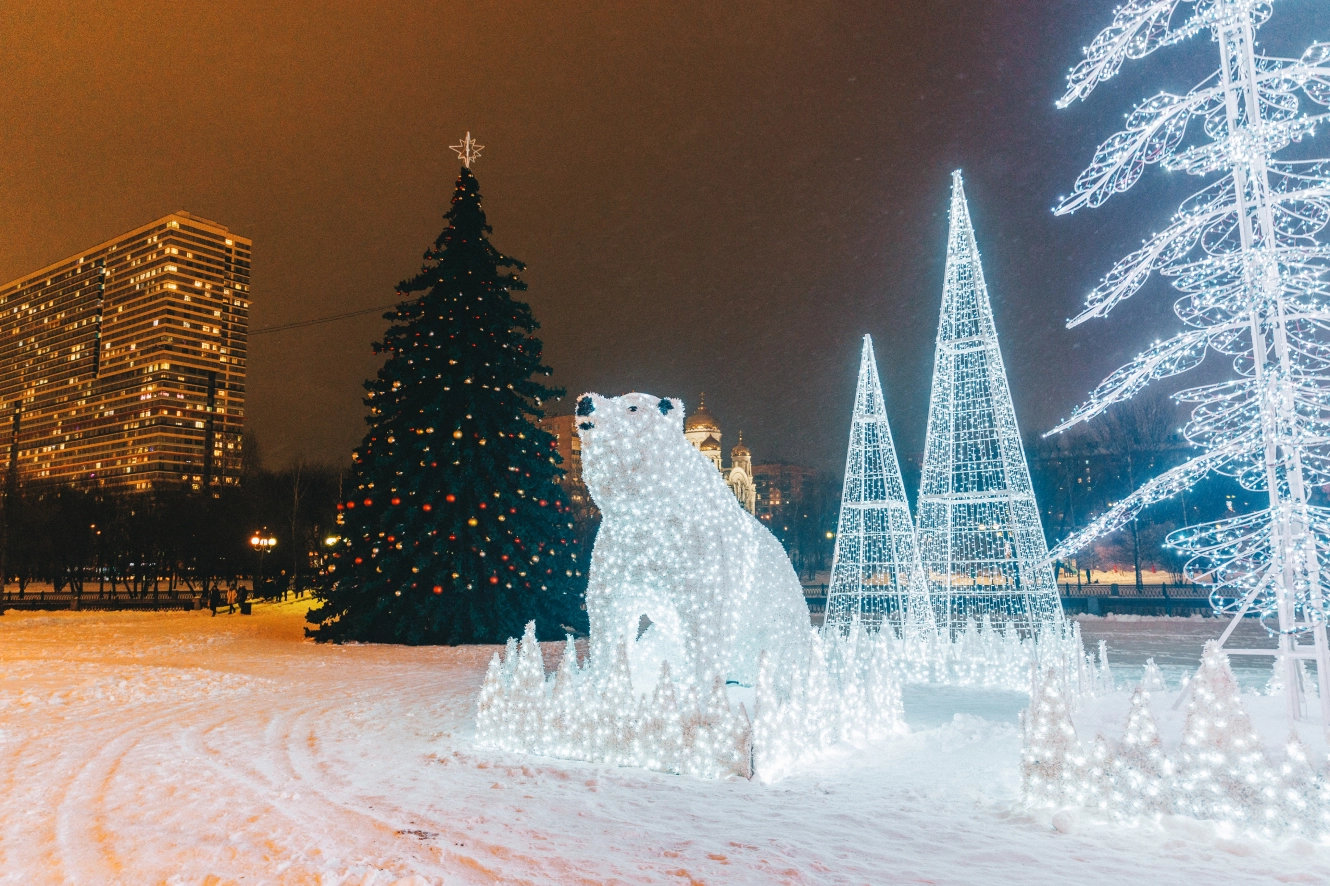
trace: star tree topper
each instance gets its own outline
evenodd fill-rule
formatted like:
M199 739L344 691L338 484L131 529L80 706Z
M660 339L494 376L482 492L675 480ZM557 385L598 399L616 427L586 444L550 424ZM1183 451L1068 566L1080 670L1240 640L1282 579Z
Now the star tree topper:
M485 147L478 144L472 137L468 130L465 137L458 145L449 147L456 152L466 168L469 169L473 163L479 159L481 150Z

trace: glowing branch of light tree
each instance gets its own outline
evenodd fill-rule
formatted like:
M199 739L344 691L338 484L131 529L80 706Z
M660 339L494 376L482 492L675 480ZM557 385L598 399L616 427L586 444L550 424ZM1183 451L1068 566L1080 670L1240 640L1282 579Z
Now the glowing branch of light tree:
M1071 73L1060 107L1085 98L1126 62L1208 30L1220 52L1220 68L1183 96L1162 92L1135 106L1123 130L1102 143L1057 214L1095 207L1136 184L1148 166L1216 179L1183 203L1167 228L1114 266L1086 300L1086 309L1068 325L1106 315L1158 273L1182 294L1173 307L1187 330L1153 346L1108 377L1056 432L1086 421L1157 381L1196 367L1211 349L1231 359L1236 378L1179 392L1174 397L1193 406L1183 435L1205 453L1149 482L1053 550L1062 557L1132 520L1142 509L1186 490L1211 472L1232 477L1247 490L1266 493L1267 508L1172 533L1167 542L1190 557L1185 570L1192 580L1212 585L1216 608L1228 612L1242 598L1278 638L1291 719L1301 719L1307 707L1297 660L1316 659L1323 721L1330 733L1330 655L1325 624L1326 577L1321 562L1330 522L1309 500L1310 488L1330 482L1330 249L1322 240L1330 223L1330 160L1278 160L1276 153L1314 136L1330 117L1330 44L1315 43L1296 59L1266 55L1257 48L1256 32L1271 16L1272 4L1258 0L1161 0L1126 3L1085 52L1085 58Z

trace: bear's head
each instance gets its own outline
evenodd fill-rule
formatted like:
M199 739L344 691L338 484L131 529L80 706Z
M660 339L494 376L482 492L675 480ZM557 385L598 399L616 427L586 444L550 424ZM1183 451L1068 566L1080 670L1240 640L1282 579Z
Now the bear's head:
M638 495L660 487L664 474L677 459L692 449L682 434L682 401L633 392L615 398L588 393L578 398L575 415L581 446L583 478L597 506L604 510L621 496Z

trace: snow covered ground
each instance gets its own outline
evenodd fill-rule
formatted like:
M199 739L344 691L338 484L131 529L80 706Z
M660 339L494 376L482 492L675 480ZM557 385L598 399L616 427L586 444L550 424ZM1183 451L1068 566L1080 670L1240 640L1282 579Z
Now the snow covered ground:
M1160 668L1170 689L1177 689L1184 678L1195 673L1204 643L1219 636L1228 625L1228 621L1201 617L1179 618L1112 615L1104 617L1078 616L1086 649L1093 652L1100 638L1108 642L1110 662L1120 688L1138 682L1146 660L1152 657ZM1260 691L1266 688L1272 673L1272 658L1261 656L1231 656L1230 665L1243 690ZM1256 618L1247 618L1237 627L1226 645L1231 648L1264 648L1276 645Z
M181 613L7 613L0 624L0 883L331 884L452 883L1076 883L1121 883L1142 878L1175 883L1330 882L1330 848L1301 841L1279 845L1231 839L1208 825L1182 820L1131 828L1098 825L1064 812L1053 822L1018 808L1016 716L1023 696L909 687L904 700L914 734L896 743L842 753L773 786L742 781L714 782L560 761L499 757L472 749L474 698L492 648L325 647L302 640L303 603L256 607L252 617ZM1137 678L1128 661L1143 636L1175 681L1222 624L1209 620L1091 621L1084 623L1088 643L1108 638L1119 681Z

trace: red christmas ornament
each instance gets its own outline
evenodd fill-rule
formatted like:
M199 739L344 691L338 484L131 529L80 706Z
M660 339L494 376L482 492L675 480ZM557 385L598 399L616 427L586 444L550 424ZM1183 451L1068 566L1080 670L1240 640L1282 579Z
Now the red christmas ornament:
M499 580L497 576L491 576L490 581L491 584L498 584Z
M359 565L363 563L363 559L358 557L354 560L354 565Z
M391 498L391 504L395 506L400 505L401 499L397 497Z
M441 595L443 591L443 587L439 585L435 585L433 588L433 593L437 595Z
M445 500L450 503L455 502L455 495L450 493L445 496Z
M368 498L367 497L364 501L364 505L367 507L372 506L372 499Z
M428 512L432 510L432 504L427 503L422 506L422 511Z

